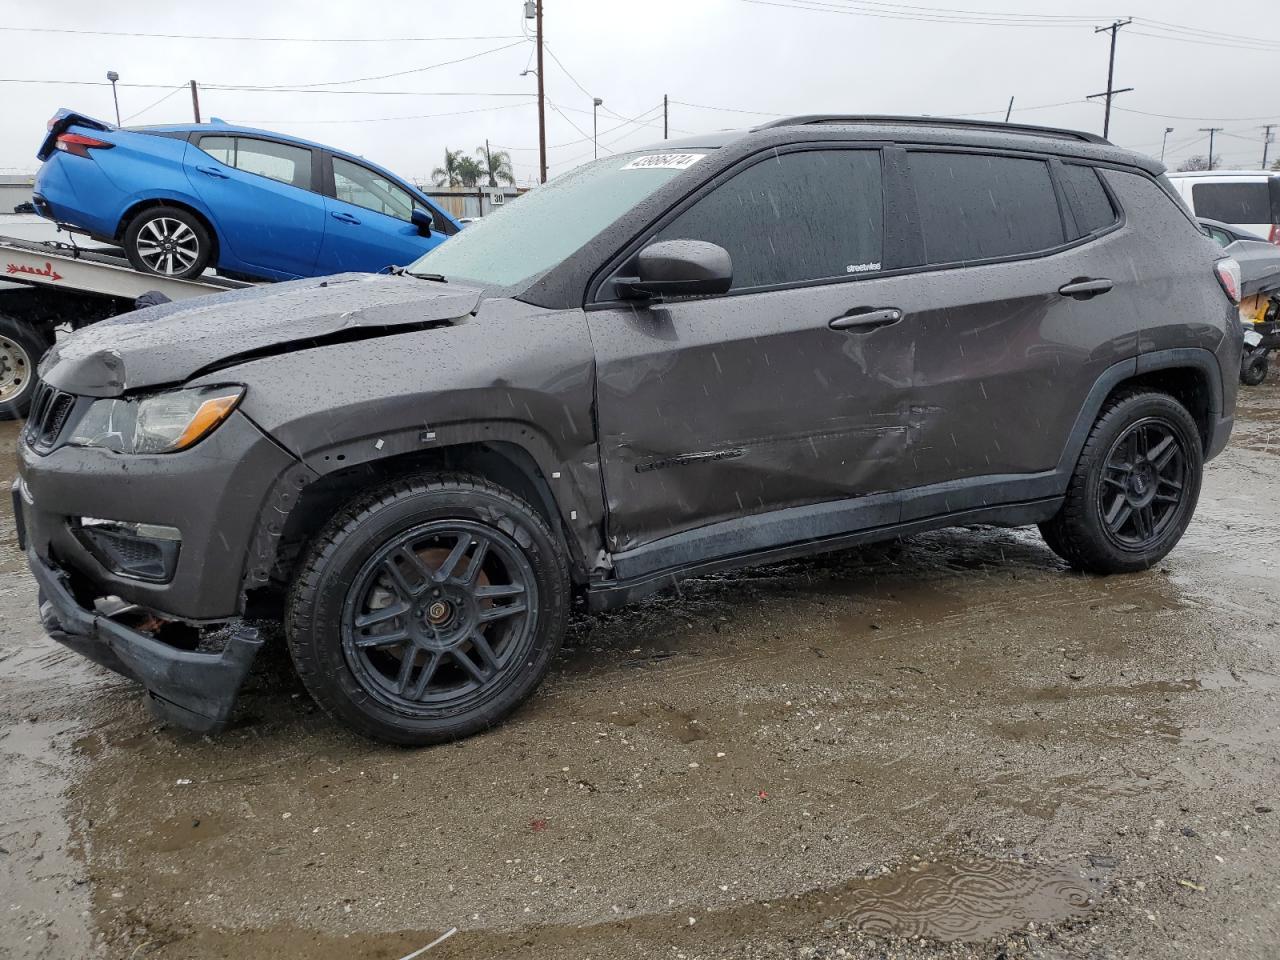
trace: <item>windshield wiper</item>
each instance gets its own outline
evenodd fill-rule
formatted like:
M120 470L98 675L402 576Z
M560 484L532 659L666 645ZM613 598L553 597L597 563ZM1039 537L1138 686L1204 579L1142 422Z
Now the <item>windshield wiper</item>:
M408 275L419 279L443 283L449 282L444 275L436 273L422 273L405 270L399 272L404 275Z

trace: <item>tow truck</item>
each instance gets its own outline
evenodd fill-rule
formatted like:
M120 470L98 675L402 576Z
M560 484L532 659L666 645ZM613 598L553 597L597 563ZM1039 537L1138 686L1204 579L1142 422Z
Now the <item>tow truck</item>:
M206 274L195 280L179 280L137 271L119 249L80 246L68 232L68 240L23 238L46 233L53 225L36 217L15 214L0 216L0 421L25 417L36 388L39 360L58 338L87 325L137 308L139 297L145 303L183 300L251 285L245 282Z

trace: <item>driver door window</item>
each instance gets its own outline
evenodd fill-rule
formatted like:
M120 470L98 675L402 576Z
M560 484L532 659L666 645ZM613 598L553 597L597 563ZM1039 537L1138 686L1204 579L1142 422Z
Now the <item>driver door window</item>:
M405 190L385 177L351 161L336 156L332 159L336 199L410 223L415 205L414 198Z
M883 243L883 207L880 151L864 149L842 149L773 154L724 182L667 225L655 239L692 239L712 242L726 249L733 260L733 291L763 288L821 280L832 280L881 271Z

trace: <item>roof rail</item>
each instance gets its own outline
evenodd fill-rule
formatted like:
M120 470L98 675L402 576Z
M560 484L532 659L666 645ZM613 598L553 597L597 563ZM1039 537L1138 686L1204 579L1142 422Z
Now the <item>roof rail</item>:
M942 117L877 115L812 114L781 118L752 128L753 132L777 127L828 124L900 125L981 130L1073 140L1084 142L1111 145L1109 141L1097 135L1081 131L1004 122Z

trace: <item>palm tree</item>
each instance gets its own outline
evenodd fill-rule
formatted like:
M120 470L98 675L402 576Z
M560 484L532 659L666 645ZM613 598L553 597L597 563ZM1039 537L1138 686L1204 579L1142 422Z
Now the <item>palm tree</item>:
M489 187L495 187L502 183L514 186L516 181L513 172L510 156L506 151L490 151L485 145L476 148L476 153L481 165L483 176L487 178Z
M458 179L461 185L467 187L475 187L482 177L484 172L480 162L466 155L459 155L456 166Z
M445 148L445 157L443 166L435 168L432 172L432 178L436 186L444 186L455 187L461 185L460 166L460 161L469 160L461 150L455 151Z

